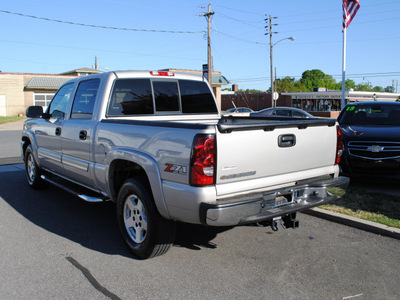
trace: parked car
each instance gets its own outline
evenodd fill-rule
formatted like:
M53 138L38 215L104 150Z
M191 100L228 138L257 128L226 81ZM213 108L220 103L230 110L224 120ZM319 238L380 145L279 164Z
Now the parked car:
M259 111L250 113L250 117L284 117L297 118L306 119L317 118L315 117L309 113L300 109L289 107L272 107L274 108L269 108Z
M249 116L250 113L254 111L253 110L249 108L245 107L235 107L228 110L223 113L224 116Z
M339 115L338 119L343 135L344 153L342 157L340 165L342 174L346 175L352 178L358 177L391 178L400 179L400 102L382 102L374 101L372 102L361 102L348 104Z

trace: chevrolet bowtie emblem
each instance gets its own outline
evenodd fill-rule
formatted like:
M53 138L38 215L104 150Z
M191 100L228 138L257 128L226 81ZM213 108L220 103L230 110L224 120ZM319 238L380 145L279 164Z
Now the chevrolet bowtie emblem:
M374 146L370 146L366 149L369 151L374 152L379 152L384 150L384 147L376 145L372 145Z

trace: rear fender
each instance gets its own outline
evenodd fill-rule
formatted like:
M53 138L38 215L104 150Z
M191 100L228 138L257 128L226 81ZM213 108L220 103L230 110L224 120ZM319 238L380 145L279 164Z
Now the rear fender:
M106 172L108 180L108 188L110 189L112 198L116 199L118 192L114 190L112 176L111 172L113 171L112 168L114 162L122 160L134 163L143 169L147 177L151 190L154 200L156 206L159 212L164 218L169 219L170 217L166 203L164 197L162 190L162 181L160 175L160 171L157 162L150 156L148 154L131 149L127 148L115 148L110 151L107 154Z

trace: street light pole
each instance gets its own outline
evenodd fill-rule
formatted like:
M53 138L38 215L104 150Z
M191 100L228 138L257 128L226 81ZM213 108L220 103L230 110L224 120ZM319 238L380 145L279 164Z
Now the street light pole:
M271 91L272 107L276 107L276 103L274 97L274 91L275 93L274 86L274 82L276 79L276 77L274 81L273 68L273 46L274 46L280 42L288 39L292 41L296 40L295 39L295 37L290 37L282 39L277 42L273 44L272 39L272 34L270 34L270 68L271 86Z

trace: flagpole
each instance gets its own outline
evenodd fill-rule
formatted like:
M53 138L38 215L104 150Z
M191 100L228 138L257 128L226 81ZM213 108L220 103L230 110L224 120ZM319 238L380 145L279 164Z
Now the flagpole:
M343 26L343 45L342 64L342 91L341 106L341 110L344 108L345 104L345 80L346 62L346 27L348 26Z
M359 0L343 0L343 7L342 5L343 11L343 45L342 68L342 93L341 106L341 110L344 108L345 104L345 82L346 60L346 30L349 25L356 14L360 7L360 5Z

